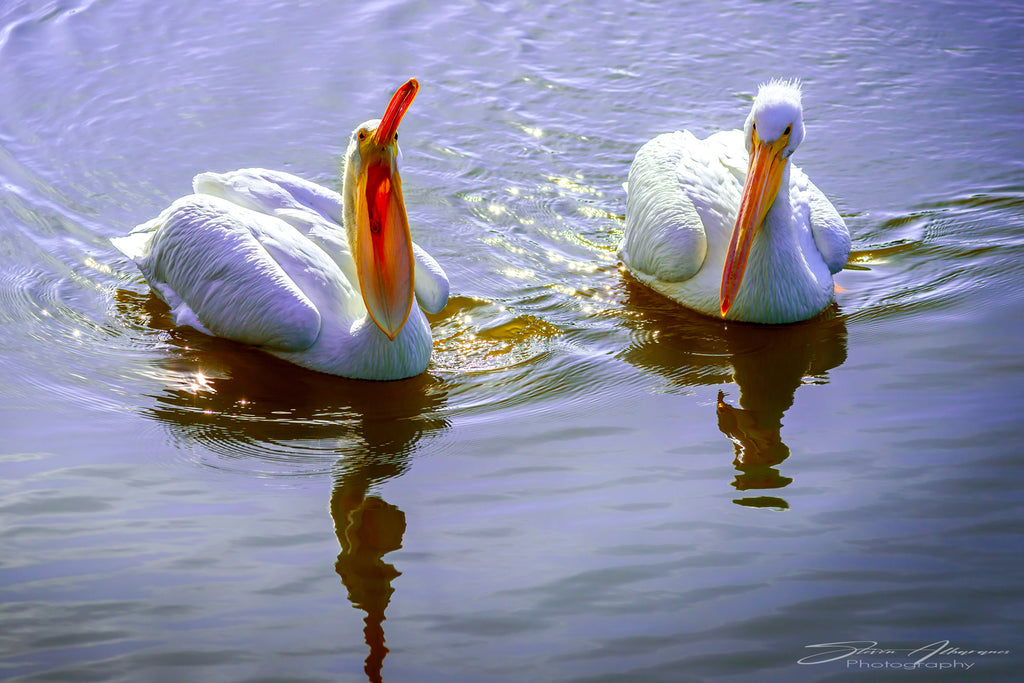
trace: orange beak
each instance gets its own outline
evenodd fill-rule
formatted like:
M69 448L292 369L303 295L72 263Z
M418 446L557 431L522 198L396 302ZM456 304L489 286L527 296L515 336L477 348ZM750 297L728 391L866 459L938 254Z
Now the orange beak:
M763 224L766 215L778 193L787 160L781 157L789 141L789 135L785 134L772 143L762 143L754 130L752 134L753 141L748 170L739 208L723 270L720 293L721 315L725 317L736 297L740 288L754 237Z
M399 123L418 92L417 79L411 79L398 89L390 101L378 127L361 148L362 162L357 182L356 240L355 251L357 269L361 292L368 312L375 323L393 341L408 319L414 299L414 261L412 243L396 161L397 149L396 134Z

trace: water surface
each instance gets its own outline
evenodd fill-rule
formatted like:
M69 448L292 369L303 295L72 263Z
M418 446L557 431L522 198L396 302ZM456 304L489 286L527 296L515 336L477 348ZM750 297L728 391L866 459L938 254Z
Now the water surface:
M973 664L946 674L958 680L1011 679L1021 668L1022 467L1019 452L1024 234L1024 10L1010 2L854 3L467 3L117 2L6 2L0 9L0 535L0 677L22 680L739 680L904 679L906 671L796 663L827 641L867 641L899 651L861 660L906 664L909 650L936 643L1009 654L937 655L926 661ZM306 372L254 350L176 327L134 268L108 243L188 191L193 174L255 165L281 169L333 187L350 128L379 113L396 86L414 74L423 86L403 125L404 186L414 237L444 265L455 295L433 320L435 351L427 374L398 384L357 382ZM807 138L794 159L832 199L850 226L855 249L835 308L815 320L781 328L726 324L685 311L636 284L616 262L628 166L638 146L660 132L686 128L701 136L742 125L758 83L774 75L803 78Z

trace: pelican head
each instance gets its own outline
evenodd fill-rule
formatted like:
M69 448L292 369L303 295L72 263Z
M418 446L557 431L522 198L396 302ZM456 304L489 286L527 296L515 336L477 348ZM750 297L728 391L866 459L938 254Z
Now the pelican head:
M417 79L410 79L397 90L391 99L382 118L366 121L352 132L346 156L344 179L345 225L356 266L361 293L368 313L379 328L393 341L408 319L414 299L414 261L411 236L402 193L399 166L401 156L397 142L397 129L402 118L418 92L419 85Z
M760 229L770 208L776 199L788 160L804 138L805 131L802 116L800 82L774 79L761 85L744 127L745 144L749 155L749 164L738 211L723 271L720 296L721 315L725 317L739 291L754 236Z

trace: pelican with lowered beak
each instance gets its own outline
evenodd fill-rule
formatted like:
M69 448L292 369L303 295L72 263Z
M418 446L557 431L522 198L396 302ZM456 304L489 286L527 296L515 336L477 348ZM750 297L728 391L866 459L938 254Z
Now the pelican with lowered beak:
M660 135L642 146L631 165L627 186L626 228L618 253L627 268L642 283L692 309L723 319L762 323L788 323L814 317L834 300L835 285L832 277L847 263L852 242L844 222L827 198L790 159L805 136L799 83L774 79L760 87L743 130L722 131L700 141L688 131Z

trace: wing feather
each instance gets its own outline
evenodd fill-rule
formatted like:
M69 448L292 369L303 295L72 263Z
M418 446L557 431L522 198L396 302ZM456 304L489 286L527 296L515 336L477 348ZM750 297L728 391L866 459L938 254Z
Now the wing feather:
M791 182L795 191L799 191L807 206L808 212L808 220L815 247L821 255L831 274L839 272L847 263L851 249L851 239L847 226L831 202L799 168L793 167L791 175Z
M190 195L176 201L156 219L139 227L134 233L152 232L147 251L134 260L154 289L174 310L177 323L191 325L193 316L202 326L192 325L220 337L279 350L300 351L310 347L320 334L321 318L316 306L285 271L317 266L320 260L312 250L321 251L314 245L302 247L296 230L277 219L251 211L212 196Z
M737 210L744 177L746 160L741 131L719 132L701 141L687 131L659 135L640 148L630 169L627 191L626 231L618 252L630 268L667 283L689 280L698 273L706 260L709 248L717 250L724 238L726 243Z
M689 279L700 269L706 255L707 241L703 225L692 202L678 179L677 169L694 137L688 133L677 132L658 136L640 148L630 168L627 185L626 229L618 253L628 266L666 282L673 282Z
M258 168L248 168L221 174L209 172L199 174L192 180L195 193L217 196L254 211L278 216L304 232L310 227L320 223L311 213L338 228L344 223L343 199L339 193L312 182L288 173ZM306 214L301 220L293 220Z
M426 312L432 314L439 313L446 305L449 297L450 289L449 281L444 271L435 259L424 250L414 243L413 250L415 265L415 277L414 286L416 299L420 306Z

